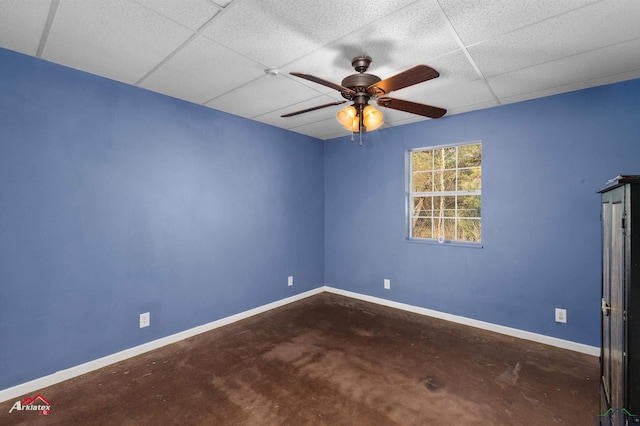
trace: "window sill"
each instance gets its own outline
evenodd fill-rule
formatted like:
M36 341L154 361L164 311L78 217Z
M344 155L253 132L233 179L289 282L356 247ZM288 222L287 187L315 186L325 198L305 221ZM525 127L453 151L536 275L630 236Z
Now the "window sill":
M430 239L410 238L406 238L405 242L412 243L430 245L461 247L479 249L485 248L482 243L467 242L457 241L448 241L440 242L437 240Z

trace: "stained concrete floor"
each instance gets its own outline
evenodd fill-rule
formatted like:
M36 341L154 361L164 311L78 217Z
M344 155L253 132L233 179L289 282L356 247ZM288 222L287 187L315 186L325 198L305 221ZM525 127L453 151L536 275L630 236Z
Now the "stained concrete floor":
M107 424L112 425L593 425L598 411L598 358L359 301L332 294L324 293L197 336L26 395L31 398L40 392L51 404L51 414L40 417L37 412L9 412L15 400L0 404L0 424L57 425Z

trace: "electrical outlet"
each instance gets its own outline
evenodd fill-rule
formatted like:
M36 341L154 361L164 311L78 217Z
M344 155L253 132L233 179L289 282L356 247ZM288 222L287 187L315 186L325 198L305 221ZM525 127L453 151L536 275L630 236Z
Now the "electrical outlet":
M390 280L388 279L384 279L384 289L390 289Z
M142 328L150 326L150 314L151 313L148 312L140 314L139 319L139 327Z
M293 276L289 276L288 279L288 286L293 286Z
M566 323L567 321L567 314L566 309L556 308L555 309L555 321L559 323Z

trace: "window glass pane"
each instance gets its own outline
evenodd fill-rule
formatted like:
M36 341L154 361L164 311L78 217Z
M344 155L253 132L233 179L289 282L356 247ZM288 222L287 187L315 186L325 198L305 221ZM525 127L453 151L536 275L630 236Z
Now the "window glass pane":
M451 147L449 148L445 148L443 149L444 153L444 168L447 169L455 169L456 167L456 147Z
M481 181L482 177L481 154L481 143L470 144L432 148L411 152L410 163L410 190L409 199L411 212L410 223L410 238L436 239L442 238L448 241L481 242Z
M456 170L446 170L444 171L435 171L433 178L434 182L433 183L434 192L452 191L456 191Z
M437 196L432 198L434 202L433 207L433 216L438 218L451 217L455 217L455 211L456 213L455 204L455 196Z
M434 170L452 169L456 167L456 147L450 147L448 148L441 148L434 150Z
M421 171L413 173L412 178L413 182L412 192L429 192L433 191L433 179L431 171Z
M481 242L480 235L480 219L458 219L457 235L457 239L466 241L475 242Z
M458 179L458 191L476 191L481 189L481 168L472 168L470 169L465 169L459 170Z
M413 200L413 215L411 216L429 217L433 216L432 205L432 197L415 197Z
M433 153L432 149L427 151L418 151L412 153L412 171L419 171L432 170Z
M458 147L458 168L472 167L476 167L481 165L481 144L472 144L470 145L463 145Z
M437 239L442 236L445 240L455 240L456 238L455 231L456 233L456 220L447 218L439 219L441 218L436 218L433 220L434 226L434 236L433 238Z
M481 196L472 195L474 196L458 196L458 217L477 218L481 218Z
M433 219L429 218L413 218L412 221L412 229L411 236L417 238L433 238Z

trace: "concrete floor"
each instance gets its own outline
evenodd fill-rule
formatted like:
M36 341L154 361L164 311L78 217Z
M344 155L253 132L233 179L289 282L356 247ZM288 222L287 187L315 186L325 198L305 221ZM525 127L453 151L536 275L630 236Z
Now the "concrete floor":
M113 365L25 396L32 397L40 392L51 404L51 415L39 416L37 412L8 412L17 399L0 404L0 424L61 425L115 424L120 425L513 425L593 425L599 406L598 382L599 370L598 358L359 301L332 294L324 293Z

